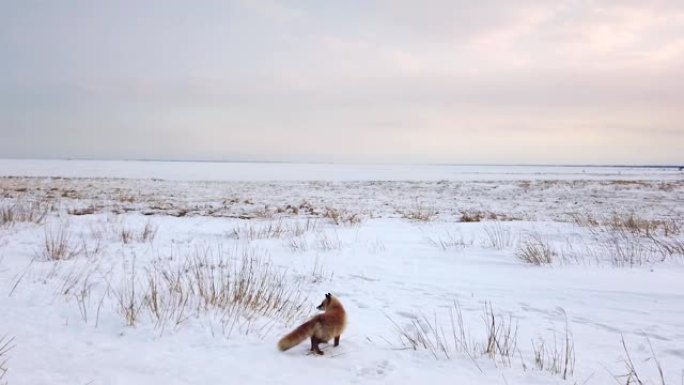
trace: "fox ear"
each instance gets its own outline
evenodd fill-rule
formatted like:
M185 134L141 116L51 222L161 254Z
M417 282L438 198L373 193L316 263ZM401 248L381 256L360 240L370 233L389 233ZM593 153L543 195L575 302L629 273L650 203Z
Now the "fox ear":
M330 299L331 295L331 293L328 293L324 296L326 296L326 298Z

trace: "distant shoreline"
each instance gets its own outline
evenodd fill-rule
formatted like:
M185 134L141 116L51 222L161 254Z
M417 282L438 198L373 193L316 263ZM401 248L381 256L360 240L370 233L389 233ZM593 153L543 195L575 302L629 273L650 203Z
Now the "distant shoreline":
M626 168L649 169L677 169L684 168L684 164L680 165L670 164L638 164L634 165L626 164L561 164L529 163L414 163L410 162L406 163L390 162L343 162L321 161L293 161L271 160L218 160L202 159L198 160L186 159L126 159L72 158L23 158L7 157L0 160L37 161L82 161L105 162L148 162L152 163L156 162L165 163L169 162L178 163L210 163L225 164L229 163L242 164L292 164L315 165L341 165L360 166L364 165L375 166L413 166L468 167L523 167L550 168L554 167L577 168Z

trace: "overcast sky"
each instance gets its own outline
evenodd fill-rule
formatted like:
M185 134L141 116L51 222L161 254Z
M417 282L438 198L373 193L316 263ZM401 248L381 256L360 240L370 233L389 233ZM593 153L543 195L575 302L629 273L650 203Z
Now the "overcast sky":
M0 157L58 157L93 158L389 162L629 164L684 163L684 1L421 0L297 1L256 0L216 1L65 0L61 1L0 0Z

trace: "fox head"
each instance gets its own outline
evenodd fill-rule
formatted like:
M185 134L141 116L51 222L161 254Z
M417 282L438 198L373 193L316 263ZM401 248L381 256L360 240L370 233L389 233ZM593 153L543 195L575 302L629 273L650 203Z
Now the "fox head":
M323 311L327 310L330 305L331 305L333 301L333 295L332 297L331 293L328 293L324 295L326 296L325 297L321 304L317 307L318 310L322 310Z

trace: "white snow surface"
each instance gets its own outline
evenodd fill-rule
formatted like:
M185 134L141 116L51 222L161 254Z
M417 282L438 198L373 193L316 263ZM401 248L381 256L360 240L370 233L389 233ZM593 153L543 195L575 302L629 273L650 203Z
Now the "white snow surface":
M675 168L552 166L427 165L302 163L224 162L147 161L81 160L54 160L0 159L0 176L50 176L73 177L151 178L170 180L235 181L371 181L403 180L424 181L446 180L483 181L514 180L588 180L622 179L627 180L658 180L681 179L683 174Z
M596 384L625 383L627 352L644 384L660 384L659 364L667 385L684 383L684 255L643 248L651 238L613 234L572 221L572 214L600 219L629 214L677 226L683 222L684 183L677 171L660 169L474 167L114 162L0 160L1 183L0 210L25 208L33 202L50 206L44 221L15 220L0 226L0 336L14 337L11 348L0 360L6 370L0 384L303 384ZM304 305L292 320L279 313L226 315L226 309L193 309L178 322L158 323L144 304L148 274L158 266L183 266L192 256L207 255L241 266L245 254L269 267L294 294L288 299ZM310 356L307 341L283 353L276 349L277 340L310 316L328 291L341 298L349 319L339 347L323 344L324 356ZM499 322L511 324L517 344L511 357L490 357L480 351L486 343L484 309L490 305ZM551 352L560 352L568 332L574 347L574 370L567 377L536 368L533 345L543 339ZM552 264L538 267L521 261L517 256L528 239L541 239L554 250ZM78 251L70 260L52 261L44 257L45 240L61 230ZM127 326L118 300L132 281L142 310L135 326ZM430 341L446 341L448 352L410 347L398 329L414 334L417 326ZM458 309L462 314L469 349L454 345L453 330ZM152 240L121 241L126 229L137 235L147 225L157 230ZM625 266L615 263L614 242L637 260ZM463 213L484 212L482 222L461 223ZM660 238L675 246L684 239L678 230ZM411 214L427 214L427 221L411 219ZM491 242L498 233L501 245Z

